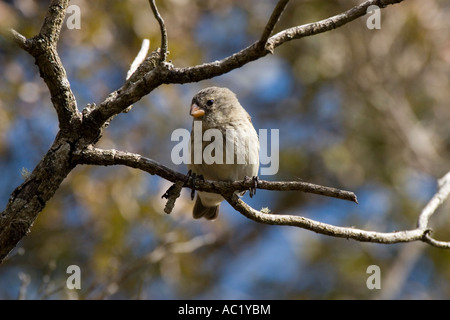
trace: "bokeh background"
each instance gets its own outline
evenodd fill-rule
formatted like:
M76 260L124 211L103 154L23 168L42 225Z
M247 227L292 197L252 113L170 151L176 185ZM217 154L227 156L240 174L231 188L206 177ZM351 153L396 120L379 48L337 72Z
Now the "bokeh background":
M340 200L295 192L273 192L259 190L253 199L244 199L258 210L266 206L276 213L299 215L328 223L385 232L414 228L419 213L437 189L436 180L450 170L450 2L443 0L408 0L381 11L381 30L368 30L365 16L334 31L284 44L271 55L217 78L192 84L162 86L135 104L132 111L115 118L97 146L142 154L181 172L187 172L185 165L173 165L170 158L172 131L178 128L190 129L192 118L187 114L191 98L200 89L211 85L226 86L233 90L252 117L256 129L280 129L280 168L277 175L261 177L270 180L301 180L354 191L360 200L358 205ZM0 267L0 299L412 299L450 299L450 252L418 243L387 245L361 243L351 240L332 238L297 228L261 225L247 219L224 203L219 218L213 222L192 220L192 203L188 191L183 191L171 215L164 214L161 196L170 185L167 181L130 168L79 166L68 177L40 215L31 231ZM58 48L80 110L88 103L99 103L123 83L126 73L144 38L150 38L152 51L160 45L159 27L146 0L114 1L71 1L81 8L81 30L63 28ZM5 39L0 37L0 208L4 208L11 193L34 167L51 145L58 128L57 120L48 91L31 57ZM258 40L276 0L220 0L206 1L166 0L157 2L168 29L170 58L177 67L194 65L223 58ZM0 27L14 27L28 38L35 35L41 26L48 1L16 0L0 2ZM361 1L292 0L276 30L323 19L348 9ZM450 240L450 206L447 201L432 219L433 234L440 240ZM78 265L81 269L81 290L67 290L68 265ZM370 264L381 267L381 290L369 290L366 284Z

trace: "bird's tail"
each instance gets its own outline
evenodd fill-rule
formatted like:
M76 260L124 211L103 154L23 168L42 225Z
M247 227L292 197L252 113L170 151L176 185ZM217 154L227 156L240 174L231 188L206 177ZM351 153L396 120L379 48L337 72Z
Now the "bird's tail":
M220 205L215 206L211 207L206 207L202 204L200 199L197 195L195 204L193 210L193 215L194 219L198 219L203 217L209 220L211 220L216 219L219 213L219 209Z

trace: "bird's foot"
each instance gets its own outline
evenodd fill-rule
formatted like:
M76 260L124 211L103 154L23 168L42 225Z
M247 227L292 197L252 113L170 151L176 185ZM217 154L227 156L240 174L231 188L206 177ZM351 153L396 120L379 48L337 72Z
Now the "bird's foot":
M192 179L192 183L191 196L191 200L194 200L196 188L195 187L195 183L197 179L201 179L199 180L204 181L204 179L203 175L198 175L197 177L196 173L193 173L192 170L189 170L187 174L188 178L187 177L187 182L191 177Z
M250 181L252 181L252 185L249 189L249 194L251 198L256 194L256 190L258 186L258 176L254 176L251 178L247 176L244 177L244 182L246 183Z

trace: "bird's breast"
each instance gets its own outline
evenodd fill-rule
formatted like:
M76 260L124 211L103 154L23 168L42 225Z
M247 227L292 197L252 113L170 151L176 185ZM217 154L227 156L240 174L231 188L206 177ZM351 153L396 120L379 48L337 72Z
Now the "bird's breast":
M203 128L201 144L202 159L201 163L195 163L194 151L199 152L200 148L195 148L193 143L199 143L200 140L191 135L191 163L188 167L194 172L199 175L203 175L206 180L226 180L231 181L240 180L247 176L256 176L259 168L259 143L257 134L251 122L245 122L241 121L237 123L233 123L213 128Z

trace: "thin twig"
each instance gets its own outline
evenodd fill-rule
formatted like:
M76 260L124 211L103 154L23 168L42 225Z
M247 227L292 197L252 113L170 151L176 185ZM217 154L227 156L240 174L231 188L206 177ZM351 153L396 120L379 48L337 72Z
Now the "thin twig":
M166 61L168 53L168 43L167 32L166 27L164 21L159 12L155 3L155 0L149 0L150 5L154 15L160 26L161 36L161 56L160 61L162 62Z
M420 228L427 228L429 220L434 213L441 204L449 197L450 193L450 172L449 172L441 178L438 182L439 189L422 211L419 217L417 226Z
M10 29L9 37L21 48L28 52L29 48L29 43L26 38L26 37L21 34L15 30L14 29Z
M356 195L352 192L330 187L326 187L319 185L301 181L272 181L258 180L258 188L260 189L282 191L299 191L330 197L346 200L356 203L358 203Z
M443 241L439 241L432 238L429 233L426 233L424 236L423 241L435 247L445 249L450 249L450 242Z
M428 226L430 217L436 212L436 210L446 201L450 194L450 172L449 172L438 180L438 190L422 211L419 217L418 222L418 228L427 229L427 232L424 234L423 241L431 245L439 248L450 249L450 242L443 241L439 241L431 237L431 231Z
M277 4L271 15L270 19L266 25L262 35L259 41L260 46L265 47L267 42L275 27L275 26L286 7L289 1L290 0L280 0ZM270 52L273 53L273 51Z
M368 0L342 13L317 22L307 24L290 28L282 31L269 38L266 48L269 51L274 49L284 43L292 40L314 35L332 30L342 26L354 20L367 14L367 8L373 5L376 5L382 8L386 7L387 5L391 5L402 2L404 0Z
M142 63L145 59L148 53L150 46L150 40L145 38L142 42L141 49L132 63L128 72L127 73L126 80L128 80L131 76Z

